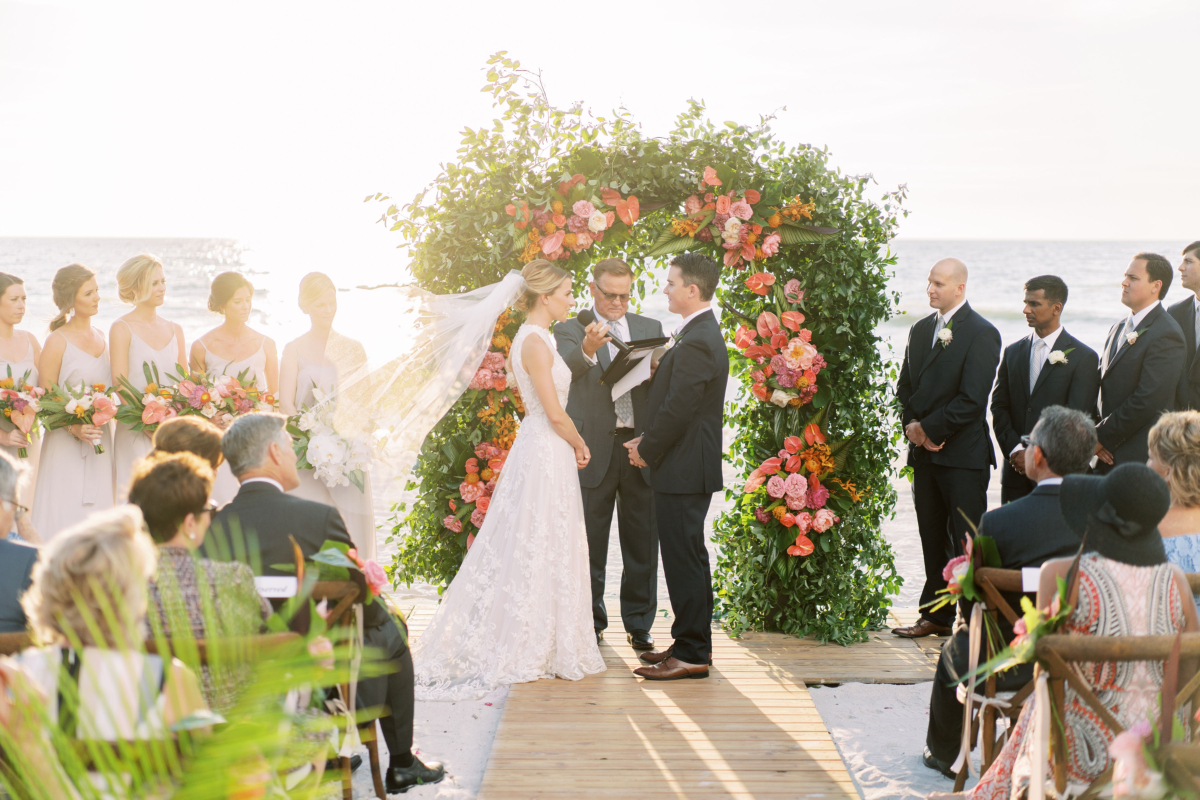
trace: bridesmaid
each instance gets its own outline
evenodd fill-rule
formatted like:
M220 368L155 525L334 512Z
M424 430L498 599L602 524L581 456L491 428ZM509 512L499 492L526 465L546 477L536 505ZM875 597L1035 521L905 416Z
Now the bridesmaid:
M258 388L278 396L279 369L276 344L268 337L252 329L247 325L252 309L253 285L237 272L223 272L213 279L208 300L208 310L224 315L224 322L195 341L191 349L191 369L204 372L213 378L225 375L236 377L248 369L248 378L254 378ZM239 489L226 461L218 470L213 489L213 501L220 507L232 500Z
M331 279L323 273L310 273L300 281L299 307L311 320L311 330L286 345L283 352L280 376L280 405L282 413L290 416L316 404L314 389L319 389L327 396L333 393L341 381L359 371L368 362L362 344L331 329L337 309L336 289ZM292 494L338 508L361 558L375 558L375 525L369 474L363 491L352 485L329 488L312 470L300 470L300 485Z
M26 311L26 291L21 278L0 272L0 379L10 374L16 382L28 373L27 383L32 386L38 385L39 377L37 366L42 349L34 334L16 328L22 321ZM17 429L7 432L0 432L0 447L16 461L27 468L26 477L21 481L18 502L27 509L32 509L36 476L40 453L40 440L35 434L31 442ZM24 446L28 458L19 458L18 450Z
M164 303L166 284L163 266L155 256L142 254L128 260L118 269L117 278L120 301L136 307L112 325L109 336L113 385L122 377L143 393L147 384L143 364L153 364L164 382L175 382L168 377L176 373L176 365L187 367L187 361L183 331L180 325L158 317L157 309ZM125 502L134 463L153 449L152 437L116 421L113 452L116 474L116 498L119 503Z
M81 424L47 432L43 443L33 509L33 524L43 541L48 541L64 529L83 520L91 513L112 508L115 504L111 433L108 426ZM50 324L50 332L39 362L39 385L47 389L53 384L86 385L111 383L110 365L104 334L90 325L99 308L99 292L95 274L81 264L72 264L59 270L52 283L53 299L60 312ZM101 444L106 451L102 454L94 453L94 444Z

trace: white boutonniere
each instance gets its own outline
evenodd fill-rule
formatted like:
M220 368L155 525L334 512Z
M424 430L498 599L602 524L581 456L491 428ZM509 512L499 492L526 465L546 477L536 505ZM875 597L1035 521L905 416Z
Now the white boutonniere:
M953 334L951 329L952 323L951 320L943 329L939 331L937 337L941 345L945 348L952 342Z
M1136 330L1125 334L1126 344L1131 345L1135 344L1139 336L1139 332Z
M1048 357L1048 362L1051 364L1064 364L1069 363L1067 356L1076 348L1071 348L1065 351L1057 350L1051 352Z

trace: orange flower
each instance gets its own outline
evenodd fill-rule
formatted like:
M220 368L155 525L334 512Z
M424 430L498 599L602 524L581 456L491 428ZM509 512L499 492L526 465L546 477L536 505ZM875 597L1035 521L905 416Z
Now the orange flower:
M491 480L494 476L494 472L489 468L485 468L479 473L481 479L485 481Z
M744 191L744 197L747 203L751 205L757 204L761 198L761 195L758 191L751 189Z
M798 536L794 544L787 549L788 554L794 556L806 556L811 554L814 549L813 543L805 534L801 533Z
M465 478L465 482L470 484L474 484L480 482L480 475L476 473L468 473Z
M563 242L564 246L570 247L574 247L577 242L577 234L573 232L568 232L565 236Z
M551 220L553 224L559 227L563 227L566 223L566 217L560 213L556 213L552 216ZM560 203L555 205L561 205Z
M553 234L557 229L556 225L552 222L547 222L542 226L542 231L547 235Z
M92 385L92 389L97 392L103 392L108 387L103 383L95 383Z
M503 334L497 334L492 337L492 346L506 353L511 344L510 340Z
M559 215L563 213L563 203L559 201L555 201L551 204L551 208L554 214Z
M770 511L777 521L782 521L784 515L788 513L788 510L785 505L778 505Z
M782 223L782 218L780 213L776 212L770 216L767 220L769 226L771 227L778 228Z

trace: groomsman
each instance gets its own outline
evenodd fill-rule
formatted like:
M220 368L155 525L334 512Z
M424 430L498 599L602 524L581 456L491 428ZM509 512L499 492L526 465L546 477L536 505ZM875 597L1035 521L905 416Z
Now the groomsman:
M593 309L554 327L558 349L571 370L573 379L566 408L593 456L589 465L579 472L589 547L593 617L598 639L609 623L604 600L609 534L615 505L623 564L620 595L622 619L629 643L636 650L653 650L654 642L649 632L657 609L658 535L654 517L653 494L642 471L631 464L625 446L634 436L635 424L644 418L649 381L613 400L610 387L598 382L618 351L610 342L613 336L625 341L662 337L661 322L627 311L634 272L623 260L613 258L600 261L593 268L589 288L594 301Z
M1179 268L1182 288L1194 293L1169 308L1169 312L1179 325L1185 338L1186 354L1175 406L1177 410L1191 409L1200 411L1200 361L1196 357L1200 335L1200 241L1189 244L1183 251L1183 259Z
M935 312L911 327L897 389L908 446L908 465L913 468L913 492L927 578L919 601L923 605L933 600L937 591L947 586L941 572L950 558L960 550L972 523L977 525L986 508L986 492L995 458L986 421L987 404L1000 357L1001 339L995 327L971 309L965 298L968 270L960 260L949 258L935 262L928 277L927 294ZM948 605L936 612L924 612L915 625L893 629L895 635L912 638L949 633L956 607Z
M1098 411L1096 472L1107 473L1114 465L1128 462L1144 463L1148 457L1147 437L1150 429L1162 413L1173 410L1186 354L1184 335L1179 325L1162 305L1172 280L1172 270L1166 258L1152 253L1139 253L1132 259L1122 282L1121 302L1130 309L1129 317L1114 324L1107 337L1100 367L1101 385Z
M994 432L1002 454L1007 456L1002 467L1002 503L1008 503L1029 494L1036 484L1026 475L1023 437L1031 432L1045 407L1061 406L1080 411L1091 417L1095 411L1099 387L1098 354L1063 329L1060 319L1068 294L1068 287L1058 276L1044 275L1033 278L1025 284L1024 313L1028 326L1034 329L1032 334L1008 346L1000 363L996 386L991 405Z

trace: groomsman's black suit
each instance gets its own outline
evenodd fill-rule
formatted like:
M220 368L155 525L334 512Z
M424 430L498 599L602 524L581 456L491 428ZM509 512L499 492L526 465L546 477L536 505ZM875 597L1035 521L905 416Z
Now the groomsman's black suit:
M902 425L918 420L931 443L945 446L935 453L909 443L908 464L914 468L913 492L927 578L919 601L923 605L933 600L936 592L947 585L941 573L949 558L959 551L970 529L960 510L976 525L986 509L986 491L995 459L986 419L987 405L1000 356L1001 340L997 329L965 303L950 320L951 342L947 345L934 341L938 312L919 321L911 328L896 392L902 406ZM934 613L924 612L924 616L935 624L950 627L955 613L951 604Z
M650 469L663 566L675 618L672 628L674 657L688 664L707 664L710 653L713 597L704 522L714 492L722 489L722 446L723 406L729 370L728 353L715 315L708 309L687 323L663 358L652 381L644 415L636 423L644 433L637 450Z
M627 632L650 631L657 609L658 535L653 516L653 494L645 471L631 465L625 443L634 437L634 430L616 429L618 421L610 386L599 384L600 377L611 364L608 344L596 351L597 364L589 362L581 349L586 328L577 316L555 326L554 334L559 352L572 371L572 381L566 410L593 455L589 465L579 472L589 549L594 624L597 631L606 629L608 621L604 593L610 529L615 504L623 565L620 594L622 621ZM662 337L662 326L657 320L628 312L625 316L631 341ZM644 416L649 387L648 381L631 390L634 425Z
M1101 387L1099 399L1097 434L1099 443L1114 455L1114 465L1129 462L1144 463L1148 457L1148 432L1162 413L1173 410L1186 354L1184 335L1178 324L1159 302L1137 326L1138 337L1133 344L1114 341L1126 320L1121 320L1110 329L1101 358ZM1095 471L1106 474L1112 467L1098 460ZM1106 369L1104 361L1105 353L1110 353Z
M256 536L260 575L295 575L274 569L271 565L296 563L289 535L294 538L306 560L316 554L327 539L355 547L337 508L283 493L274 485L259 480L242 484L234 499L214 515L213 526L227 532L239 528L247 537L249 546ZM393 763L411 751L413 731L414 671L406 633L388 611L381 599L364 606L364 644L382 651L382 657L398 671L358 682L358 695L365 707L389 706L391 715L379 720Z
M1059 508L1059 485L1039 485L1027 496L988 512L982 518L980 533L994 538L1004 569L1040 566L1049 559L1075 555L1081 540L1067 524ZM955 760L961 743L963 709L956 696L956 684L967 672L969 655L968 626L962 625L942 648L931 696L927 746L934 757L950 764ZM1003 691L1017 690L1032 678L1032 664L999 674L997 689ZM1003 642L1009 642L1013 636L1011 623L1000 614L999 625ZM1020 593L1005 593L1005 598L1017 614L1021 614Z
M1175 406L1176 410L1192 409L1200 411L1200 359L1195 358L1198 350L1196 338L1196 298L1194 294L1189 293L1187 298L1169 307L1169 313L1180 326L1186 349L1179 387L1177 391Z
M1054 343L1053 350L1066 353L1067 363L1053 364L1045 360L1032 392L1029 388L1033 334L1011 344L1004 350L991 403L994 432L1001 451L1002 469L1002 502L1007 503L1029 494L1035 483L1012 468L1008 457L1020 443L1021 437L1030 433L1044 408L1053 405L1068 407L1094 417L1099 388L1098 354L1062 329Z

